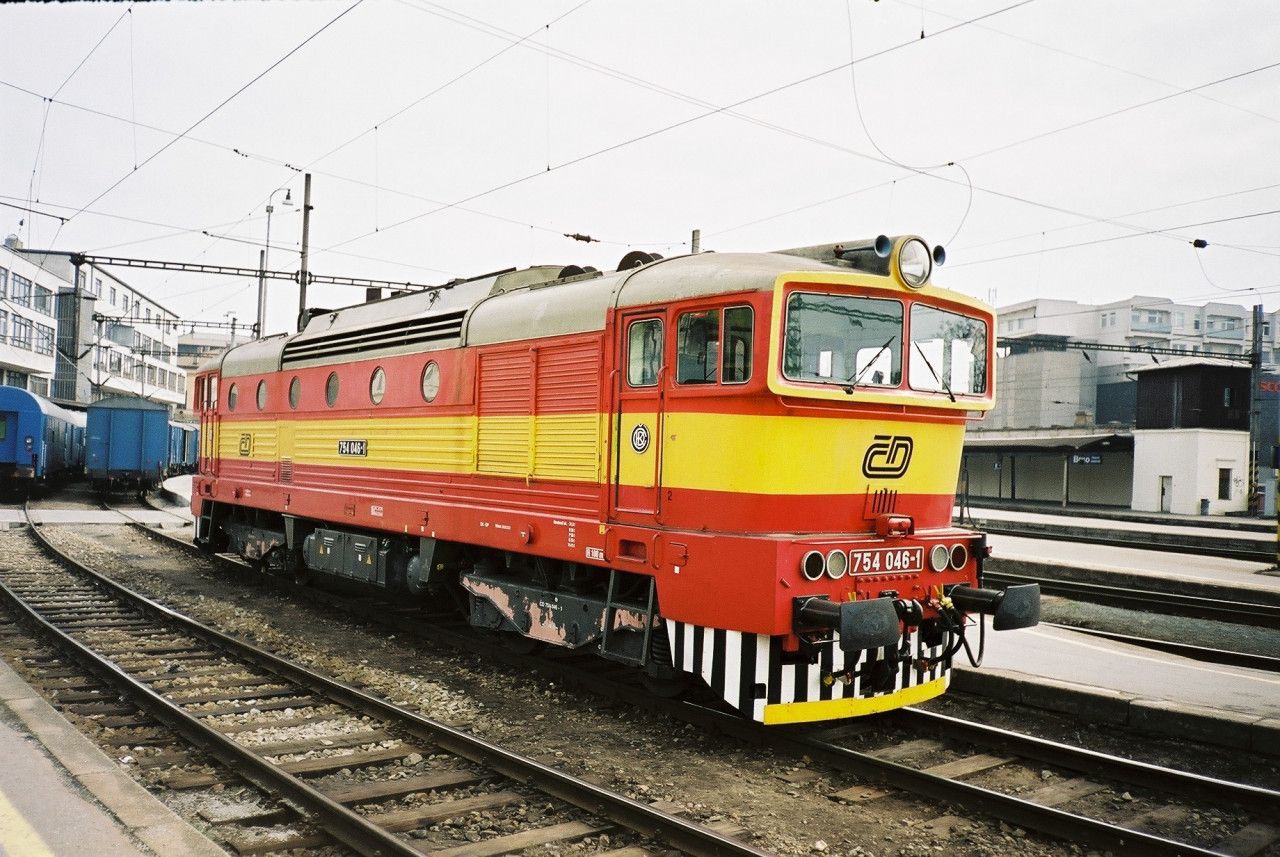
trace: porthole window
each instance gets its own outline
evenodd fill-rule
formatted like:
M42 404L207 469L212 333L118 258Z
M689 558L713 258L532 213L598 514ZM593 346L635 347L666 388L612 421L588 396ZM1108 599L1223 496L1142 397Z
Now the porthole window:
M238 396L237 384L233 383L229 386L227 403L230 410L235 410Z
M300 401L301 385L300 378L295 376L290 382L289 391L289 404L292 409L296 409Z
M256 399L257 409L261 411L265 409L267 400L267 386L264 380L260 380L257 386L256 395Z
M425 401L432 402L438 394L440 387L440 371L436 362L430 361L425 366L422 374L421 385L422 394Z
M372 403L376 405L380 404L384 398L386 387L386 376L382 367L377 367L373 372L370 379L369 393Z
M327 378L326 387L326 401L329 407L333 407L336 403L339 391L339 375L335 372L331 372Z

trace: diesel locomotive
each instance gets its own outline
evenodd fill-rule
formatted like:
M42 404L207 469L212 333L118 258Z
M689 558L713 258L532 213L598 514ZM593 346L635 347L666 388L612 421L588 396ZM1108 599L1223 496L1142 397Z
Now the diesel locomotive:
M945 254L914 235L765 253L703 253L666 259L634 250L611 272L561 265L513 269L333 311L313 311L301 331L233 347L197 375L200 447L192 497L197 543L303 579L322 575L457 606L475 626L512 635L513 640L586 650L641 669L656 693L699 679L745 717L771 724L843 718L919 702L943 692L970 628L1023 628L1039 621L1037 586L983 588L984 535L951 525L964 428L992 407L994 319L989 306L930 282Z

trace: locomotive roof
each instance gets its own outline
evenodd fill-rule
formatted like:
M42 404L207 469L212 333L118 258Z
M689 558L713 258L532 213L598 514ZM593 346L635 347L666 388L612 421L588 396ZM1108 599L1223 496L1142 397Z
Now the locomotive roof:
M224 377L229 377L442 349L603 330L608 308L657 305L692 298L739 292L772 290L778 277L784 273L849 271L846 267L779 253L706 253L660 260L624 271L582 273L561 278L561 266L542 266L488 275L434 290L416 292L314 315L301 333L268 337L231 348L201 369L221 368Z

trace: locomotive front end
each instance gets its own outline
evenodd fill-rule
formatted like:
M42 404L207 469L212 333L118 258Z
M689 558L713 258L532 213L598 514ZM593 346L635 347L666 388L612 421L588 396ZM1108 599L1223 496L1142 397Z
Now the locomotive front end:
M989 552L985 536L951 525L966 424L993 406L993 312L980 302L930 285L930 270L945 257L916 237L881 238L862 246L829 245L788 252L853 262L854 273L802 271L780 277L774 291L768 385L791 421L804 426L812 495L803 505L795 497L776 499L783 529L798 535L778 542L774 628L780 629L751 659L753 693L746 713L765 723L803 722L867 714L915 703L943 693L949 682L952 659L962 650L979 663L988 614L996 631L1027 627L1039 622L1039 591L1036 585L997 590L982 587L982 566Z

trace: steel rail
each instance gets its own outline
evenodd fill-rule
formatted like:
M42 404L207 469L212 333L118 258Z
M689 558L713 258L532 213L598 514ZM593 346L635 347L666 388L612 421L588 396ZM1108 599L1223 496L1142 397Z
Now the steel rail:
M1053 578L987 569L982 576L985 583L1015 584L1020 583L1039 583L1042 594L1057 595L1107 605L1152 612L1233 623L1269 627L1280 627L1280 605L1254 603L1186 595L1178 593L1142 590L1104 584L1057 580Z
M528 783L547 794L648 837L658 839L697 857L768 857L769 853L700 825L593 784L406 709L212 629L89 568L62 553L33 528L40 541L63 562L75 568L115 596L158 615L187 632L297 684L312 689L329 700L377 718L391 721L405 732L500 773L513 780ZM363 818L302 783L305 789L323 802L366 823ZM257 756L251 756L280 776L294 780ZM421 854L410 848L404 851L367 853ZM158 696L146 687L148 696ZM240 744L224 739L238 749ZM405 841L392 838L407 848ZM112 674L120 673L112 664Z
M1039 625L1064 629L1118 642L1178 655L1206 663L1235 666L1280 673L1280 658L1266 655L1198 646L1179 642L1127 635L1121 633L1060 623L1042 621Z
M1098 530L1080 534L1070 534L1037 526L1021 526L1004 521L996 522L975 517L973 525L987 534L1091 544L1112 547L1216 557L1246 561L1273 563L1276 559L1276 545L1270 541L1265 548L1228 547L1222 546L1220 538L1216 544L1207 539L1203 541L1180 542L1152 540L1150 533L1146 539L1126 538L1100 534Z
M832 767L871 778L882 783L949 804L988 814L998 819L1072 843L1086 843L1127 855L1150 855L1154 857L1168 857L1172 855L1192 855L1206 857L1218 852L1038 804L958 780L953 780L826 742L816 737L799 734L770 734L767 740L773 746L788 748L799 755L806 755Z
M1002 749L1012 754L1069 769L1175 794L1209 797L1219 801L1225 800L1280 815L1280 791L1215 778L1129 759L912 707L907 707L891 713L892 718L901 720L911 727L935 732L950 740L967 741L984 746Z

